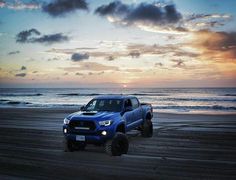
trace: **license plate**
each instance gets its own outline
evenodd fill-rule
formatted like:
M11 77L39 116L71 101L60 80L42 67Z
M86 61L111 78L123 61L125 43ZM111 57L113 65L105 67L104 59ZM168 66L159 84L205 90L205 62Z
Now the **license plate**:
M76 141L85 141L85 136L77 135L76 136Z

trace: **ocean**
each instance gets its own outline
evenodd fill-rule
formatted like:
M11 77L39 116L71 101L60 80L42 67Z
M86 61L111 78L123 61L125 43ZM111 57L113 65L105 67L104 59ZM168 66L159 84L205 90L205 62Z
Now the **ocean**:
M34 108L44 107L51 108L75 108L85 104L91 99L98 95L109 94L123 94L134 95L139 98L141 102L151 103L153 107L154 112L179 113L211 113L215 114L228 113L236 113L236 88L142 88L144 89L138 88L89 88L0 88L0 108L10 107L27 108L27 107Z

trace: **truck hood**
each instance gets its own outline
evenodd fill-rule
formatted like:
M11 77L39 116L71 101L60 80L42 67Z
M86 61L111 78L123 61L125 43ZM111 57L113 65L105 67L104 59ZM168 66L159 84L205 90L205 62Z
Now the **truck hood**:
M67 119L72 120L97 120L95 121L107 120L115 118L115 117L120 116L120 113L118 112L105 112L89 111L91 112L85 111L80 111L69 115L67 118Z

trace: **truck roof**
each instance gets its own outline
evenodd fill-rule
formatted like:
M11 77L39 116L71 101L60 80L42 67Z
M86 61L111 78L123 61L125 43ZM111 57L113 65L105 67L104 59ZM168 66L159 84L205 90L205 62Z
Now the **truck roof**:
M132 98L135 96L128 95L124 95L120 94L122 95L100 95L95 97L94 99L121 99L122 100L123 99Z

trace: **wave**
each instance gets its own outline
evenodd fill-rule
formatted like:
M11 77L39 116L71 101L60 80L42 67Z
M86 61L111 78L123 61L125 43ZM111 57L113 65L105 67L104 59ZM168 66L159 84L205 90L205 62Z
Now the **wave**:
M14 101L3 99L0 100L0 105L29 105L33 103L22 101Z
M41 96L44 94L38 93L14 93L10 94L6 93L2 93L1 95L0 93L0 96L9 96L7 97L14 96L14 97L17 96Z
M36 104L28 102L22 101L15 101L3 99L0 99L0 107L10 107L8 106L13 107L11 106L16 107L43 107L47 108L54 107L79 107L83 105L81 104Z
M168 96L167 94L163 94L159 93L158 94L156 93L154 94L140 93L124 94L120 94L116 93L112 94L107 94L91 93L61 93L63 94L58 94L56 95L63 96L92 96L107 95L126 95L141 96Z
M3 99L0 99L0 102L5 102L10 100Z
M58 94L56 95L63 96L96 96L101 95L103 94L91 93L86 94L74 93L61 93L63 94Z
M156 93L134 93L129 95L140 96L170 96L168 94Z
M224 94L224 96L236 96L236 94Z
M213 98L166 98L162 100L175 101L206 101L206 102L211 101L215 101L226 102L224 101L231 102L236 102L236 99L227 99Z
M231 106L229 107L217 105L212 105L214 106L153 106L153 109L168 109L183 110L227 110L225 111L230 110L236 110L236 107Z

